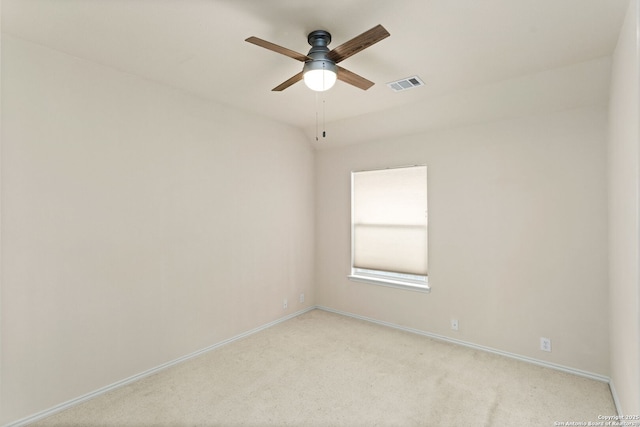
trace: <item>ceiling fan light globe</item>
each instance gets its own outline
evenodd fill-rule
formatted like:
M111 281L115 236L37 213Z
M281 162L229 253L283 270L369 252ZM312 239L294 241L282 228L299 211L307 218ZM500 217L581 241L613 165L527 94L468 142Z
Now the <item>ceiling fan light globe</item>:
M325 91L333 87L336 81L337 76L335 72L328 70L317 69L308 71L304 75L304 81L307 87L315 91Z
M337 65L333 62L323 58L321 59L316 59L305 62L303 69L303 78L306 86L315 91L325 91L333 87L337 78Z

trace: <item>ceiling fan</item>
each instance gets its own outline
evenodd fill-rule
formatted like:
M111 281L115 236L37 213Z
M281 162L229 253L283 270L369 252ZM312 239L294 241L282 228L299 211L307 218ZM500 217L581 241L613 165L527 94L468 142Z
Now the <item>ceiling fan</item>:
M292 58L304 63L303 70L271 90L273 91L281 91L291 86L299 81L304 80L306 85L314 91L323 91L331 88L337 79L364 90L369 89L374 83L336 64L390 36L390 34L382 25L378 25L329 51L328 45L331 41L331 34L323 30L312 31L308 36L308 43L312 46L307 55L302 54L256 37L249 37L245 41Z

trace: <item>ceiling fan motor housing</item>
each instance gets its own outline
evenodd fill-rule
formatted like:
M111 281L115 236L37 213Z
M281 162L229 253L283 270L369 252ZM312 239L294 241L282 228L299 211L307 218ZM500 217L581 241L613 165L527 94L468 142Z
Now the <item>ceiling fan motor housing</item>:
M312 53L315 48L319 48L324 49L324 51L328 52L328 46L331 42L331 35L329 32L322 30L317 30L308 34L308 39L307 37L308 42L312 47L310 53Z
M309 71L317 70L330 71L336 74L337 72L337 67L334 61L327 58L329 51L328 45L331 41L331 35L329 32L322 30L316 30L308 34L308 43L312 46L307 56L311 58L311 60L306 61L303 69L303 73L307 73Z

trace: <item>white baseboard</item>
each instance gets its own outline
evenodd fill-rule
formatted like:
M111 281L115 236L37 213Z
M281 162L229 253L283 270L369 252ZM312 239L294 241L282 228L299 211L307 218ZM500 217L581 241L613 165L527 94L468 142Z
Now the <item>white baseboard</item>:
M536 359L472 343L407 327L367 317L322 306L316 306L316 308L326 311L366 321L420 335L438 340L447 342L508 357L540 366L551 368L557 370L608 383L610 384L610 378L606 376L577 369Z
M619 399L612 379L611 381L610 379L609 384L610 390L612 395L618 416L623 416L622 408Z
M181 363L210 351L266 329L317 308L315 306L311 306L271 322L240 334L207 347L158 366L83 395L60 404L48 409L10 423L3 427L23 427L84 402L108 392L134 382L153 374Z

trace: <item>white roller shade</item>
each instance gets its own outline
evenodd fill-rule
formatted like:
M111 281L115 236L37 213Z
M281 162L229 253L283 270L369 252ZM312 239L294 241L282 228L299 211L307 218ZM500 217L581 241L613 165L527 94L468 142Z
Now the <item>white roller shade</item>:
M402 168L359 172L352 173L353 268L359 268L427 276L427 184L426 165Z

